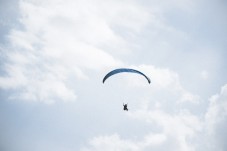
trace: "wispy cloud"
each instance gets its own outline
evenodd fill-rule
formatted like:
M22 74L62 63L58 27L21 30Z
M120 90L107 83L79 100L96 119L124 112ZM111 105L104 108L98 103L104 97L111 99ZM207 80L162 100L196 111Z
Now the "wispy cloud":
M95 5L89 4L91 3L78 1L76 2L57 2L47 1L44 5L42 2L22 1L20 3L21 18L20 19L23 29L16 29L12 30L9 36L10 43L11 45L6 48L10 51L7 54L7 62L5 62L4 68L6 75L1 77L1 88L12 88L17 89L18 94L10 98L20 98L25 100L29 100L47 102L53 102L57 98L60 100L75 100L76 95L72 87L69 86L70 77L74 76L79 79L84 79L88 78L84 72L87 69L98 69L110 66L120 65L121 62L105 51L101 46L107 43L122 43L123 39L114 32L108 24L103 16L100 16ZM92 8L86 10L82 9L81 5L85 5ZM65 9L69 7L73 9Z
M121 54L126 54L131 52L132 42L128 38L141 32L145 29L148 24L153 25L159 29L164 29L176 33L180 32L167 25L159 19L159 15L151 12L142 5L140 5L135 1L130 2L126 1L119 3L115 1L69 1L35 1L23 0L19 2L20 10L20 19L21 28L12 29L8 37L10 44L6 46L7 51L7 61L4 66L6 75L1 77L1 88L7 89L12 88L18 90L13 98L21 98L27 100L46 102L54 102L55 98L62 100L75 100L76 93L69 83L71 77L75 76L75 79L89 79L85 72L87 70L98 70L107 67L121 66L126 62L116 58ZM193 97L189 94L185 94L183 99L189 99Z

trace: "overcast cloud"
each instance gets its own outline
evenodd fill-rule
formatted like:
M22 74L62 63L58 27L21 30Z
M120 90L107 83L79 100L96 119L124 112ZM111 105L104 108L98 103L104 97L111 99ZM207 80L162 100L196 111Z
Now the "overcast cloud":
M227 145L225 141L227 137L226 129L227 121L227 76L226 47L227 21L226 2L221 0L171 0L167 1L161 0L73 0L11 0L7 1L0 1L0 129L0 150L5 151L124 151L167 151L227 151ZM141 77L135 74L127 74L117 75L109 79L103 84L102 79L108 71L119 67L134 68L143 72L152 80L150 85ZM122 103L128 103L129 112L122 111Z

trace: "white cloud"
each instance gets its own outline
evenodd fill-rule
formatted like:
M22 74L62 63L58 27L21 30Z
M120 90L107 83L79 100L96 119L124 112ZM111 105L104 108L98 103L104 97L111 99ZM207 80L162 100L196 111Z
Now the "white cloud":
M139 121L145 121L150 123L151 129L155 125L159 128L159 132L155 133L150 131L140 139L134 139L122 138L117 134L103 136L99 136L94 138L89 141L89 147L83 147L80 151L116 150L122 151L126 150L137 151L144 151L153 150L164 151L167 147L169 150L184 151L194 151L196 147L192 142L193 139L197 137L196 133L201 131L202 125L200 121L196 116L191 114L188 112L182 112L177 115L172 115L165 112L161 110L139 110L134 112L131 111L128 115L130 118L137 119L139 123Z
M142 5L135 1L131 1L125 0L120 3L117 1L105 1L101 0L93 1L89 0L81 1L74 1L70 0L64 1L60 0L56 1L50 0L46 1L20 0L20 10L21 18L19 18L22 28L20 29L12 29L8 36L10 43L8 47L8 62L5 66L6 75L0 78L1 88L8 88L21 89L19 95L33 100L48 99L54 95L61 100L69 99L73 101L76 97L74 88L69 85L70 77L74 76L78 79L89 79L85 72L87 70L97 70L109 67L114 67L124 65L124 62L115 58L120 54L129 54L132 43L129 39L135 34L141 32L149 23L158 27L156 28L163 29L176 33L180 32L164 24L159 18L160 16L147 9ZM185 90L179 84L177 74L168 71L160 69L156 76L156 80L154 84L160 87L175 86L173 87L182 93L182 101L191 100L196 100L196 97ZM62 92L59 93L60 88L56 89L48 87L42 82L36 82L39 81L51 82L58 87L62 86ZM47 91L47 94L35 92L37 90L43 90ZM30 90L32 85L35 90ZM163 77L162 74L168 74Z
M210 100L210 104L208 110L206 114L206 120L208 125L207 125L210 132L213 132L211 131L216 129L215 128L216 124L227 118L227 85L225 85L221 88L221 92L218 94L212 96Z
M130 115L132 118L143 119L152 124L156 124L161 128L163 132L162 133L166 135L167 139L167 144L175 144L173 150L185 150L183 151L190 150L194 150L194 146L191 145L190 140L194 138L196 133L201 130L202 123L200 121L197 116L194 115L187 111L183 111L178 114L172 115L163 111L159 110L155 110L153 111L138 111Z
M179 103L189 102L198 103L200 100L199 96L195 94L193 94L184 88L180 81L180 79L178 73L171 70L167 68L160 68L150 65L140 65L138 66L133 66L133 68L138 69L141 71L143 71L151 80L151 84L149 87L146 83L146 85L138 78L129 79L128 81L130 85L139 86L146 86L146 88L151 87L152 91L158 92L162 91L164 93L163 94L167 92L178 97L175 101L176 101Z
M52 100L61 100L65 101L70 100L75 100L76 96L74 88L70 86L70 80L76 82L69 77L76 77L76 79L88 79L88 76L83 72L86 70L96 70L111 66L123 64L101 48L101 45L110 44L125 43L123 39L115 33L107 22L105 16L100 15L98 11L97 4L83 1L46 1L45 3L41 1L21 1L20 3L21 18L20 19L23 29L12 29L9 36L10 44L8 47L7 58L8 59L4 66L3 65L6 74L0 78L0 87L4 89L13 89L17 90L16 96L10 96L13 98L45 102L55 102ZM83 9L87 7L90 9Z
M123 139L117 134L112 134L114 135L106 136L100 136L93 139L89 142L90 147L88 148L85 147L80 150L83 151L106 151L104 150L116 151L114 150L123 151L127 150L134 151L140 151L145 150L148 148L150 148L158 146L163 143L166 139L166 136L162 134L149 134L144 137L143 140L139 141L133 140L127 140Z
M223 151L227 149L226 143L225 141L227 137L226 129L227 119L227 85L224 85L221 89L220 93L213 95L210 99L210 103L207 112L205 116L205 129L207 140L208 141L213 143L206 144L213 150L218 150Z

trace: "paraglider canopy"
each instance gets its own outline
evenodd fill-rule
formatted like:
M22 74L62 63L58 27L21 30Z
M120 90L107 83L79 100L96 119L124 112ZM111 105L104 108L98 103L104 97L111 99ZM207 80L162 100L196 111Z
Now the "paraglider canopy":
M113 75L124 72L135 73L139 74L143 76L147 79L147 80L150 85L150 79L143 73L137 70L128 68L119 68L111 71L107 74L106 75L103 79L103 83L110 77Z

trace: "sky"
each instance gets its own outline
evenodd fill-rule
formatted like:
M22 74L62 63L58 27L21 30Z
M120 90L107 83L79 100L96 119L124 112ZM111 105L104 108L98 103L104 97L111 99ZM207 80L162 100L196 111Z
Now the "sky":
M227 38L227 2L223 0L85 0L0 0L0 151L125 151L227 151L227 133L226 129L227 121ZM110 71L117 68L131 68L139 70L148 76L151 80L151 85L141 76L136 74L124 73L112 76L103 84L102 79ZM128 103L128 112L123 110L122 103Z

